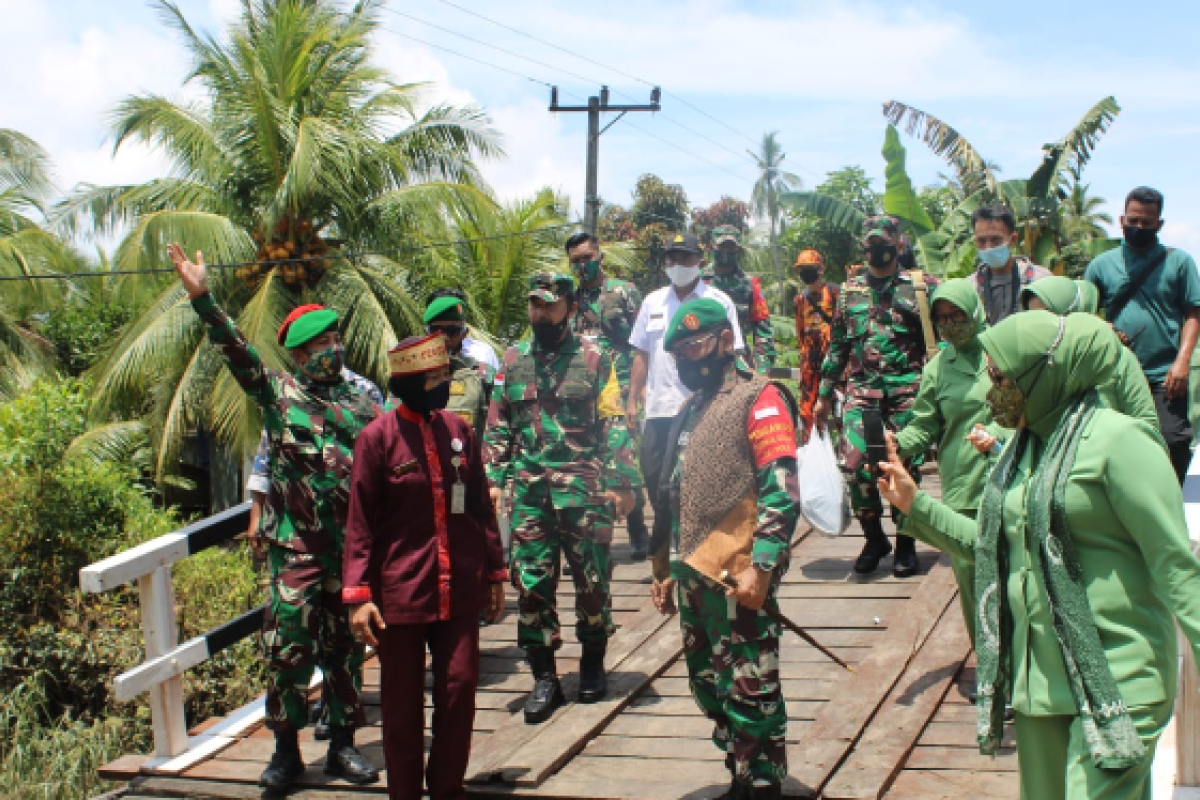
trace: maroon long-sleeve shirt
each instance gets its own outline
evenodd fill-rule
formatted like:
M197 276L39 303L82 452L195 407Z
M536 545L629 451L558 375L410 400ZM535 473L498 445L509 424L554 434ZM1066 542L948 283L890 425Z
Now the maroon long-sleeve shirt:
M343 600L348 603L375 602L387 624L421 624L478 612L487 602L487 583L507 580L498 528L478 447L469 425L456 415L436 410L428 421L401 405L370 423L360 434L355 445L343 563ZM461 480L465 488L465 513L452 514L452 485Z

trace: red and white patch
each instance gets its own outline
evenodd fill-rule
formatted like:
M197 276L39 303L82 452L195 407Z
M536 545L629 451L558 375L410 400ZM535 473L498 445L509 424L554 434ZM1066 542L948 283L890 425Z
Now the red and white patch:
M767 386L752 407L747 427L747 432L756 468L761 468L770 463L784 457L795 457L798 445L795 428L790 414L784 412L782 399L774 386Z
M697 317L691 313L687 313L684 317L682 321L683 326L689 330L696 331L699 327L700 323Z

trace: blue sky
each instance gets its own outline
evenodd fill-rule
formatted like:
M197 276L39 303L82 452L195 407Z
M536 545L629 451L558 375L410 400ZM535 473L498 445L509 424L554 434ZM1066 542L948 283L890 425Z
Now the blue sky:
M942 2L740 2L712 0L562 4L547 0L453 1L623 72L663 85L664 114L632 114L603 136L600 190L605 200L626 203L636 176L649 171L684 186L694 204L710 203L725 194L747 199L754 170L743 152L768 130L779 130L790 168L811 188L830 169L857 163L881 183L882 102L892 97L948 120L1008 177L1026 177L1038 164L1041 144L1062 137L1101 96L1115 95L1124 109L1084 174L1094 193L1108 199L1114 217L1128 188L1146 182L1166 193L1167 242L1200 251L1200 193L1192 160L1200 134L1200 68L1194 55L1200 3L1145 4L1016 2L971 4ZM60 184L134 182L162 173L166 166L156 153L130 147L113 159L104 116L121 97L140 90L179 96L187 60L152 8L139 0L0 0L12 43L0 55L0 126L20 129L44 143L55 159ZM568 192L577 210L583 194L584 114L551 115L546 87L412 41L412 36L562 87L564 103L594 92L601 81L636 102L646 102L649 87L464 13L441 0L388 0L377 57L401 81L432 81L427 99L484 105L504 135L509 159L485 166L485 174L503 197L526 195L547 184ZM180 7L199 28L218 28L237 11L237 0L181 0ZM946 166L907 136L910 173L918 184L932 183ZM402 16L409 15L550 65L540 66ZM721 125L681 103L679 97L722 121Z

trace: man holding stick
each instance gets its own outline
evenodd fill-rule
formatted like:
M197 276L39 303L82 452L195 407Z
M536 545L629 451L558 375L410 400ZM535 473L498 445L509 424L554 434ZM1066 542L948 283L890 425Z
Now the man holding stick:
M724 751L732 780L727 800L779 798L786 771L785 741L786 713L779 678L779 624L775 591L788 562L791 537L799 516L794 415L779 389L764 377L737 367L734 332L722 303L702 297L681 305L667 327L663 345L674 358L681 382L693 393L672 424L660 485L673 514L671 542L660 536L652 542L654 575L653 600L660 611L673 614L678 603L691 691L702 711L715 723L713 742ZM671 544L677 548L677 560L671 560Z

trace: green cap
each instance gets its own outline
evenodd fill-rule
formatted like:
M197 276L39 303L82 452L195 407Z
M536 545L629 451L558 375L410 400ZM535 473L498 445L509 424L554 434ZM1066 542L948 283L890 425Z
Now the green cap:
M680 306L670 321L664 339L664 349L669 351L681 340L725 326L730 324L725 308L718 302L710 298L700 298L686 302Z
M712 232L712 239L714 246L718 247L727 242L731 242L741 247L741 233L734 225L722 225L715 228Z
M574 281L572 277L564 273L544 271L535 273L530 276L528 297L540 299L548 303L552 303L574 291Z
M289 349L301 347L313 339L331 330L336 330L339 318L337 312L327 309L323 309L308 312L291 323L287 330L284 346Z
M428 324L436 319L440 319L448 321L462 321L464 317L464 310L463 301L456 297L450 296L445 296L437 298L430 302L423 316L423 323Z

